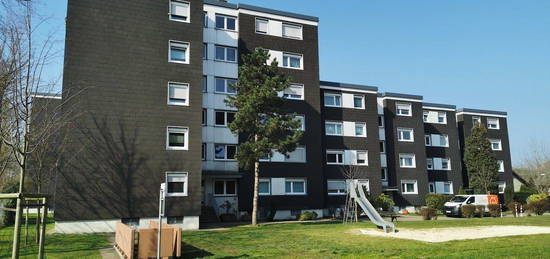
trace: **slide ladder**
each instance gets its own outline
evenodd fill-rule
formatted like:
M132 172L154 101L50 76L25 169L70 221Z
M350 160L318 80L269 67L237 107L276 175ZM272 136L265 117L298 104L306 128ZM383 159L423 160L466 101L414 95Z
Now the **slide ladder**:
M371 221L373 223L379 227L383 228L383 229L387 234L391 231L396 232L395 226L393 223L385 221L378 212L372 205L367 198L366 189L367 185L356 181L351 181L349 184L349 192L351 196L355 201L363 210L367 215Z

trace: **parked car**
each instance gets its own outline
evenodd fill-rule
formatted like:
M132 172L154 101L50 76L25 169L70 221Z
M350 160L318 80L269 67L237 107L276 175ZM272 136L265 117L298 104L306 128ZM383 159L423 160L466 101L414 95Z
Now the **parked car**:
M498 195L456 195L449 201L444 204L445 211L444 211L447 216L461 216L461 207L464 205L481 205L485 206L485 212L488 212L488 204L499 204L499 200Z

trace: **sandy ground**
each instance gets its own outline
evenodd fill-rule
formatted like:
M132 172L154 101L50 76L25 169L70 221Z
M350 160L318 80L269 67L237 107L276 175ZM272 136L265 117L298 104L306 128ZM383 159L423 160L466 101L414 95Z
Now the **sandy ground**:
M550 234L550 227L526 226L485 226L487 227L443 228L421 229L398 229L398 232L394 233L384 233L383 231L372 229L359 229L359 233L371 236L386 237L415 240L427 242L446 242L454 240L480 239L485 238L509 236L522 235L545 234Z

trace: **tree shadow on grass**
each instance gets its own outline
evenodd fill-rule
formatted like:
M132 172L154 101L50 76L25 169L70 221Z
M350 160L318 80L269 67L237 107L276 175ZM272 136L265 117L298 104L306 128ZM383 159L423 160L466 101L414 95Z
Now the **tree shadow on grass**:
M213 256L213 254L205 250L199 248L187 243L183 242L182 243L182 258L201 258L206 257Z

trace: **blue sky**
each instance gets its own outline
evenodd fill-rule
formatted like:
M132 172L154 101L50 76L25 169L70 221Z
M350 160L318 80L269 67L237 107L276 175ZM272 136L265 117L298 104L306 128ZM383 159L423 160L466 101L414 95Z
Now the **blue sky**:
M530 0L526 1L508 0L461 1L453 0L356 0L340 1L338 5L330 5L320 0L241 0L242 3L316 16L320 17L319 34L321 79L378 86L381 91L409 93L423 95L425 101L452 104L462 107L508 111L512 156L515 165L519 165L529 151L529 146L535 143L550 144L548 133L550 126L550 61L550 0ZM63 46L66 0L42 1L44 14L52 15L46 29L56 31L60 50ZM53 74L62 72L62 58L49 71Z

